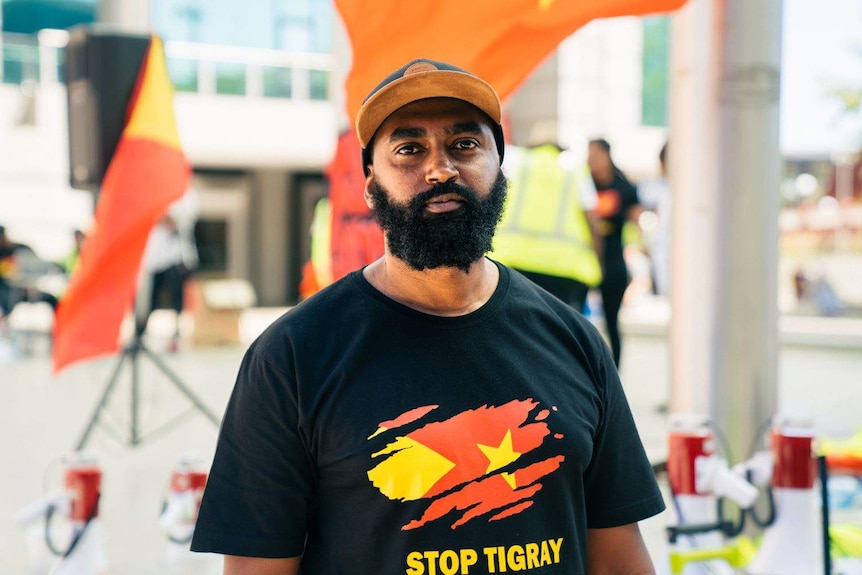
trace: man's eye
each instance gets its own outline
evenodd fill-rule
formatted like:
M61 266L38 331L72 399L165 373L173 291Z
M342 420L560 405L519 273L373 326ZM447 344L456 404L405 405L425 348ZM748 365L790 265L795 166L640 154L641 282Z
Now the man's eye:
M396 154L407 155L411 155L417 153L418 149L418 146L410 144L400 146L396 151Z
M460 140L455 143L455 147L460 150L467 150L476 148L478 145L476 141L471 139L467 139L463 140Z

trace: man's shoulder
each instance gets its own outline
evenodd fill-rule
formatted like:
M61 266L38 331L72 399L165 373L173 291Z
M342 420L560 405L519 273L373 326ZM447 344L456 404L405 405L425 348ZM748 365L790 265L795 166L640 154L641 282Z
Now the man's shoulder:
M278 333L300 329L305 330L326 324L332 317L342 317L351 313L355 306L353 306L361 292L357 285L355 274L360 272L353 272L327 286L290 309L271 324L267 331Z
M585 363L597 382L601 378L599 374L612 368L612 361L603 338L598 328L585 316L555 296L543 289L515 270L510 269L511 281L511 313L519 315L530 314L530 324L564 342Z
M362 304L365 297L355 277L355 272L335 282L287 311L271 323L251 344L248 354L276 365L287 365L299 357L311 360L318 358L328 350L338 349L355 331L355 327L368 317L368 307Z
M556 314L566 318L570 318L575 322L585 321L589 322L579 313L570 306L535 283L515 269L507 267L510 275L513 294L513 305L523 305L531 301L540 304Z

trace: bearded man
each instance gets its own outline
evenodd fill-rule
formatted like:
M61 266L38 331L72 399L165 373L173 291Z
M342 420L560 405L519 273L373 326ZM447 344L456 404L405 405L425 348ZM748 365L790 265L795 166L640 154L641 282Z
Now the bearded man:
M224 419L191 549L225 554L225 574L486 574L516 571L594 575L655 573L636 523L665 508L632 419L613 361L599 333L578 313L519 274L487 258L507 193L500 167L504 149L500 102L494 89L478 77L448 64L424 59L410 62L384 79L367 98L355 120L366 174L366 200L385 231L386 251L381 259L329 286L280 318L253 343L244 359Z

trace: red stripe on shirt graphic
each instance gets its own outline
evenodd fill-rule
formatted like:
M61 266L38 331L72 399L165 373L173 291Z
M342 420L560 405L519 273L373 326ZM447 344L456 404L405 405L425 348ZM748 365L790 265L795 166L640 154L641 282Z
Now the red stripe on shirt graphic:
M535 495L542 489L541 479L559 469L564 457L560 454L527 464L525 455L537 449L551 433L545 420L550 412L546 409L536 410L538 402L529 399L512 401L500 406L484 406L463 412L444 420L435 420L422 424L422 419L432 419L436 405L419 407L379 424L378 429L369 439L415 422L421 426L406 434L397 436L372 457L379 462L367 473L371 483L389 499L403 501L427 500L429 504L422 516L402 526L402 530L414 529L446 517L452 521L451 528L455 529L472 520L484 517L492 521L519 514L531 506Z

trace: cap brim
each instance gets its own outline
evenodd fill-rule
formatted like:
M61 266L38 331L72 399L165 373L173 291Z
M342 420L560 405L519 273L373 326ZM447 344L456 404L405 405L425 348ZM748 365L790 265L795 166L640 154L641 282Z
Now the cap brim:
M433 70L411 74L395 80L379 90L365 101L357 114L356 123L356 131L361 147L366 148L381 124L394 112L405 105L421 99L440 97L450 97L465 101L475 106L486 114L497 124L501 123L502 114L500 102L494 89L486 82L467 73L445 70Z

